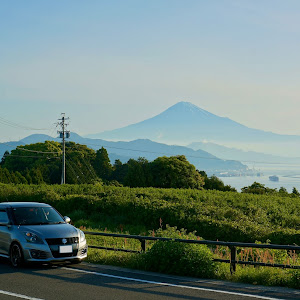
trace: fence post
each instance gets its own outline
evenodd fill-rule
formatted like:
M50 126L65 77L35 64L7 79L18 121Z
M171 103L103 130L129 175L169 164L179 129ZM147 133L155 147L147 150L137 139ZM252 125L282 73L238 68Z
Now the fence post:
M237 255L237 251L235 246L231 246L229 247L231 252L230 265L230 271L232 275L236 270L236 265Z
M141 239L140 241L141 243L141 249L144 253L146 250L146 240L145 239Z

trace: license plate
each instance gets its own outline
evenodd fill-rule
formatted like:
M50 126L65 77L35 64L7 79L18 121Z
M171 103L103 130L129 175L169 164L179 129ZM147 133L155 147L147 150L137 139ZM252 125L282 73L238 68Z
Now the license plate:
M59 246L59 253L71 253L73 252L72 245L67 245L63 246Z

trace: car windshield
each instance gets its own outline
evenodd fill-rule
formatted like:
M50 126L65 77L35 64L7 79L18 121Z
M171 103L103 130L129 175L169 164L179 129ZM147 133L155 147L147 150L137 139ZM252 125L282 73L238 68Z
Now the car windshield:
M56 224L65 223L64 219L51 207L18 207L13 209L13 212L15 219L17 225L33 225L52 224Z

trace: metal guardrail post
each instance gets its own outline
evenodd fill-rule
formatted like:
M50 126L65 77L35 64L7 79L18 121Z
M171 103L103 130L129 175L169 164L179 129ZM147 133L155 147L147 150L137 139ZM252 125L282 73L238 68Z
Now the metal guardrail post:
M144 253L146 250L146 240L145 239L141 239L140 241L141 243L141 249Z
M229 246L230 252L231 250L230 266L230 271L232 275L235 271L236 271L237 251L236 247L234 246Z

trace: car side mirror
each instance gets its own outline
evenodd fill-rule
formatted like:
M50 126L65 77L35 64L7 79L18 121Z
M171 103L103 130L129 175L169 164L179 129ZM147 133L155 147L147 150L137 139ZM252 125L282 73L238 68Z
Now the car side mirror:
M66 223L70 223L71 221L71 220L68 216L64 216L64 219Z

